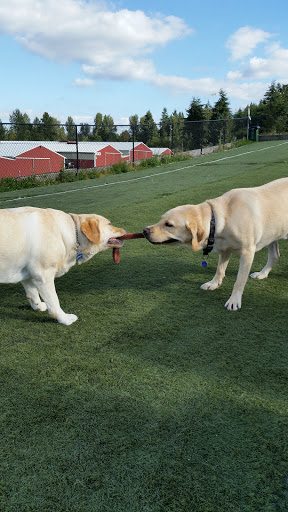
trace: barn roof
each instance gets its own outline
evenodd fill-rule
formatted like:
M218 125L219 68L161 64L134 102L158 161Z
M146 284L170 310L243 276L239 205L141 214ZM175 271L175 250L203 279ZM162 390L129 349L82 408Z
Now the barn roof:
M120 151L129 151L133 149L133 142L123 142L119 141L121 142L111 142L111 145ZM145 146L150 150L151 148L149 147L144 143L140 141L135 141L134 144L134 149L138 148L136 147L140 145L142 145L141 144Z
M20 154L37 147L42 146L52 151L65 155L66 153L76 152L76 142L70 141L0 141L0 157L15 157ZM94 154L111 145L116 151L120 151L122 153L127 153L133 149L133 142L112 142L78 141L78 153L89 153ZM152 150L153 154L159 154L169 148L150 148L142 142L135 141L134 146L135 150L141 144L147 147L147 149Z
M58 153L72 153L74 148L76 152L76 143L71 142L45 141L0 141L0 156L16 157L19 154L40 146L46 147L46 148ZM114 147L114 143L106 142L78 142L78 151L88 153L95 153L110 145ZM114 148L119 151L118 148Z
M159 147L161 148L150 147L150 148L152 151L153 155L159 155L165 151L167 150L171 151L171 149L167 147Z

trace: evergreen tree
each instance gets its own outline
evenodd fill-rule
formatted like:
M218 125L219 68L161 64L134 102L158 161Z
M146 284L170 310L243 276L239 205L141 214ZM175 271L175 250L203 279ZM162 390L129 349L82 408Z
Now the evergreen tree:
M202 145L203 129L204 109L199 98L193 97L192 101L189 108L186 112L187 112L187 116L185 120L185 139L184 141L185 149L199 149Z
M211 119L212 115L212 106L211 106L209 101L205 104L204 109L204 119L208 121L209 120Z
M90 125L87 123L80 123L79 140L82 141L89 141L90 135Z
M102 127L101 125L100 132L101 140L106 142L107 141L116 141L117 139L117 127L118 126L114 125L114 121L113 118L109 115L104 115L103 120Z
M34 141L42 140L42 133L40 125L41 123L39 118L37 117L36 117L33 122L31 140L36 140Z
M262 102L260 102L258 110L258 117L261 117L259 124L261 127L261 131L272 134L275 133L284 133L288 131L288 85L278 83L272 82L265 94Z
M229 119L231 116L231 112L229 106L229 102L226 93L221 89L220 88L219 94L219 98L212 109L212 113L211 118L212 120L225 119Z
M248 106L243 109L239 108L235 113L233 116L233 120L231 120L231 127L232 137L237 140L248 137L247 136L248 112Z
M228 126L226 120L231 118L231 112L229 106L229 102L225 92L220 88L219 94L219 98L212 109L211 121L209 124L209 141L214 145L225 143L230 137L230 133L228 133Z
M67 137L69 141L75 141L76 139L76 131L75 124L72 117L70 116L69 115L65 124L66 129Z
M130 126L129 131L131 140L133 140L133 132L134 134L134 141L140 141L140 137L139 133L140 133L139 119L137 114L136 114L129 117L129 122Z
M128 130L123 130L119 136L119 141L128 142L130 141L130 134Z
M55 118L51 116L46 112L44 112L42 117L40 121L40 125L38 128L38 135L40 136L37 140L57 141L65 139L65 130L63 126L60 126L60 122Z
M184 147L183 146L183 138L185 130L184 119L184 114L181 112L179 113L175 110L170 117L171 125L172 126L171 135L169 142L169 146L168 147L174 151L176 150L183 151Z
M141 140L141 142L145 143L147 146L154 147L159 145L159 140L157 128L150 110L140 119L140 131L139 136Z
M92 137L94 141L100 141L102 140L101 135L101 129L103 122L103 117L101 113L97 113L94 119L94 124L93 133Z
M11 124L9 132L9 138L13 140L31 140L32 125L29 117L26 113L22 114L19 109L15 109L9 117L9 120Z
M169 143L171 139L171 128L172 130L170 119L168 115L167 108L164 108L162 112L160 123L159 133L160 139L160 147L169 147Z
M212 115L212 106L211 106L209 101L205 104L204 109L204 114L203 133L203 146L205 146L209 143L209 139L210 127L209 120L211 119Z

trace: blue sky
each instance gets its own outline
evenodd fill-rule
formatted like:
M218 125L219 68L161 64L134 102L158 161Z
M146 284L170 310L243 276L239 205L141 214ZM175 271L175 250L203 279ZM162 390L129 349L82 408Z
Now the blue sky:
M0 0L0 50L1 68L0 97L0 119L5 122L16 108L27 113L32 121L46 111L62 123L71 115L76 123L85 122L92 123L97 111L112 116L116 124L127 124L130 116L136 114L141 118L150 109L155 121L160 120L164 106L170 115L174 110L185 113L194 97L214 105L221 87L226 93L233 111L252 102L258 103L273 80L288 84L288 42L287 29L288 7L287 0L280 0L276 3L254 0L238 2L225 1L163 0L157 1L121 0L114 2L89 0Z

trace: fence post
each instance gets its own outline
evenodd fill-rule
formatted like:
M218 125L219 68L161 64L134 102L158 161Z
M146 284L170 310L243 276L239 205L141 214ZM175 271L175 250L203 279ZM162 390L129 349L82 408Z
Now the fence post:
M135 127L136 126L132 125L132 156L133 154L132 159L132 165L134 168L135 156L134 152L135 140Z
M200 147L200 153L202 156L203 150L203 146L204 130L204 119L201 123L201 132Z
M171 148L170 148L172 152L173 155L174 141L174 124L173 122L170 126L170 134Z
M78 140L78 125L75 125L76 142L76 156L77 164L76 162L77 167L76 172L76 176L78 175L79 169L79 157Z
M247 115L248 113L247 118L247 142L249 139L250 123L251 119L250 114L250 105L248 105L247 110Z

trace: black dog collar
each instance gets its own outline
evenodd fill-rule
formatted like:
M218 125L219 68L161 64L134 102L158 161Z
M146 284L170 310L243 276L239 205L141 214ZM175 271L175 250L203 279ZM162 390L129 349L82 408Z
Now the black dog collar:
M212 250L214 245L215 240L214 235L215 237L215 217L214 212L212 209L211 215L210 226L210 230L207 245L203 250L203 257L202 266L206 267L207 266L207 262L205 258L206 256L207 258L209 254Z

